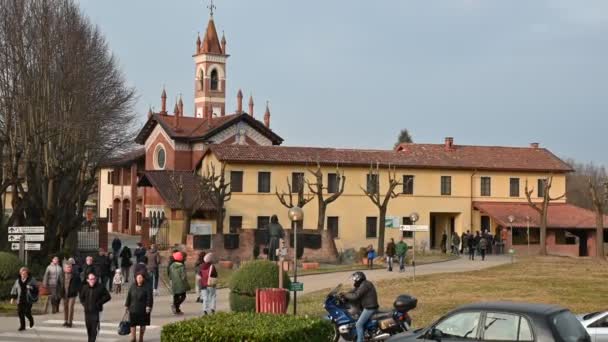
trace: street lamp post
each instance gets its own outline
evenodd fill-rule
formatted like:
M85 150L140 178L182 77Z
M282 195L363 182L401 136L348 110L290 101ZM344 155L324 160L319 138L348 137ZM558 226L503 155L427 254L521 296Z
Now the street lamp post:
M415 282L416 262L415 263L416 247L416 232L414 231L412 232L413 240L413 257L412 261L413 271L413 281ZM416 212L414 212L410 214L410 221L411 219L413 225L417 224L416 223L419 219L419 214Z
M530 216L526 216L527 226L527 255L530 256Z
M511 262L513 263L513 222L515 221L515 217L513 215L509 215L507 218L509 222L510 226L510 248Z
M288 216L292 223L293 232L294 236L294 283L297 282L297 222L302 221L304 216L303 210L300 207L297 206L290 208L288 212ZM297 291L293 291L294 293L294 304L293 313L295 317L297 310Z

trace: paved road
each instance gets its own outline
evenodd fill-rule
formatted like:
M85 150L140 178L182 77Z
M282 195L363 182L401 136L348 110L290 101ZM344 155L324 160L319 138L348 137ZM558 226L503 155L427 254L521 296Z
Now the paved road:
M80 321L71 329L61 328L63 314L35 316L36 328L22 333L17 332L18 322L17 317L11 317L0 319L0 342L67 341L86 341L86 331ZM167 288L162 288L160 296L156 297L152 317L152 322L155 326L159 327L172 322L199 316L201 312L201 305L195 302L195 294L189 294L187 300L181 309L186 313L182 316L171 315L170 306L172 298ZM416 275L452 272L464 272L482 269L511 262L509 258L492 256L485 261L477 261L472 262L464 258L446 262L419 266L416 270ZM100 342L129 341L129 337L119 337L116 332L118 324L124 313L124 303L125 295L124 290L122 295L113 295L112 301L105 305L102 320L102 333ZM315 291L334 287L339 283L350 283L349 277L352 271L335 273L304 276L298 279L304 283L304 294ZM411 277L413 273L412 268L408 268L405 273L389 272L382 270L365 271L368 278L374 281L389 279ZM218 311L229 311L228 289L220 289L218 293ZM160 341L160 328L154 328L146 332L145 340L153 342ZM75 319L82 321L84 316L81 305L76 304Z

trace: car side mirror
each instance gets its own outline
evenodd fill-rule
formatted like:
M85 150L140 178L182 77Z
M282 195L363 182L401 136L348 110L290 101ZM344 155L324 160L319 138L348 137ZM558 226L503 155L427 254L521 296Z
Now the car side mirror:
M441 330L434 328L433 328L429 331L428 335L428 339L440 342L443 337L443 334Z

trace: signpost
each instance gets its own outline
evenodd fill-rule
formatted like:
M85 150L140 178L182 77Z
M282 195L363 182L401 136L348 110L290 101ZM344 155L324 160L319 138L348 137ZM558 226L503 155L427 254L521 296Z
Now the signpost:
M45 226L30 226L18 227L14 226L8 228L8 241L11 242L11 250L19 250L19 257L27 267L27 263L28 255L27 251L37 251L41 250L41 243L29 243L32 242L43 242L44 240Z
M303 283L301 282L293 282L291 283L290 284L290 291L299 292L303 291Z
M416 249L416 232L429 232L429 225L414 225L419 220L419 214L415 213L410 214L410 219L414 224L412 225L402 225L400 228L401 231L407 231L412 232L413 240L413 258L412 262L413 270L413 280L415 283L415 275L416 265L415 261Z

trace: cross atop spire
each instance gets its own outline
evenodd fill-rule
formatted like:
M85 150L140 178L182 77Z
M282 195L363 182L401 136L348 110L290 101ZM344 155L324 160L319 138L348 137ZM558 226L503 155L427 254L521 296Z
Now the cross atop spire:
M210 10L210 16L213 17L214 9L215 11L216 7L213 2L213 0L210 0L210 5L206 7Z

